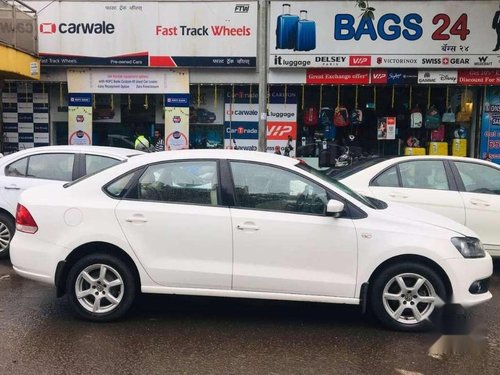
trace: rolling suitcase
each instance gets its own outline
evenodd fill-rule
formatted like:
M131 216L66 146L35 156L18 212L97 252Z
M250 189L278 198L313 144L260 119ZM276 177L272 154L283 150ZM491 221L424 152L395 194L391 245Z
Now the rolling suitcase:
M316 49L316 27L315 22L307 19L307 10L300 10L300 19L297 24L296 41L294 51L308 51Z
M290 4L283 4L283 14L278 16L277 22L276 35L276 49L294 49L295 45L295 41L297 37L297 26L299 21L299 17L295 15L290 15Z

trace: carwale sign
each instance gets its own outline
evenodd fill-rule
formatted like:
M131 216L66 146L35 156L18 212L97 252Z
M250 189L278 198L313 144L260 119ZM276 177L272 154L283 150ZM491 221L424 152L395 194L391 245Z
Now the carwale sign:
M353 1L272 1L270 8L270 22L269 40L270 50L269 63L271 68L321 68L346 67L367 68L371 67L386 68L491 68L500 67L500 21L499 2L487 0L467 1L372 1L368 2L374 9L374 17L363 17L361 9L355 6Z

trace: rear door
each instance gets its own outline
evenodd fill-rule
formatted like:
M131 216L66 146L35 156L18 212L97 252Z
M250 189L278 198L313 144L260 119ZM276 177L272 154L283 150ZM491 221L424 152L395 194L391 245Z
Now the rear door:
M422 160L403 161L387 169L374 178L370 183L369 190L375 196L383 200L393 201L407 204L434 212L450 218L460 223L465 224L465 210L461 195L458 191L449 166L442 160L437 159L435 160L424 159Z
M232 273L232 245L231 222L229 208L221 205L217 162L213 160L199 160L197 161L171 161L151 165L147 167L127 194L116 207L116 216L129 243L152 279L160 285L172 287L230 289ZM111 195L127 182L118 180L106 189Z

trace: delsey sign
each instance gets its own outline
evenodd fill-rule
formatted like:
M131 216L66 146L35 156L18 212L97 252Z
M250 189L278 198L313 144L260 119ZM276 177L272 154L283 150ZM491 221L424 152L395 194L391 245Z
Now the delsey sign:
M99 1L57 1L50 2L28 1L28 5L38 11L39 37L39 51L42 65L57 66L106 66L139 68L150 67L166 68L189 67L254 68L256 65L258 4L256 0L252 0L243 3L227 1L155 1L133 2Z
M62 34L112 34L115 32L115 28L114 24L103 21L98 23L60 23L58 26L54 23L49 22L41 23L39 29L40 33L45 34L55 34L57 29L57 31Z
M495 15L499 8L499 2L488 0L466 1L420 1L412 0L390 1L371 1L369 5L375 8L374 17L363 17L359 8L355 6L353 1L295 1L271 1L269 43L271 47L269 59L270 67L298 67L304 66L310 68L333 67L348 67L413 68L435 66L472 67L477 66L487 66L500 67L500 63L495 52L500 50L497 45L497 30L500 30L500 20ZM328 57L348 54L349 58L346 62L337 61L334 66ZM280 61L302 61L302 64L284 64ZM274 56L279 56L281 60L275 60Z

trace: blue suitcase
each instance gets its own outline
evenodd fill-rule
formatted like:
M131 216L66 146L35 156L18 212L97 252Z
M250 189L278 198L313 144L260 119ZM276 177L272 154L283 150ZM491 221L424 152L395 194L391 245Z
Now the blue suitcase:
M308 51L316 49L316 28L315 21L307 20L307 11L301 9L300 14L300 19L297 24L297 28L296 41L294 51Z
M278 16L277 20L276 37L276 49L294 49L297 36L297 25L299 21L299 17L295 15L290 15L290 4L283 4L283 15Z

